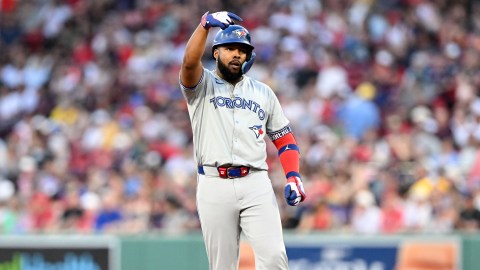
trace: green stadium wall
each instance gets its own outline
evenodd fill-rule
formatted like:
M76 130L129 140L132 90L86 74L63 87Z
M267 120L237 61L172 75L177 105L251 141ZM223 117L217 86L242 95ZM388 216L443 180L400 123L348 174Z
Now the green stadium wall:
M187 235L176 235L144 234L132 236L80 235L22 235L16 236L0 235L0 269L13 269L17 270L34 269L33 262L40 266L35 269L49 269L41 265L55 265L55 269L68 270L165 270L208 270L208 262L201 233L195 233ZM419 235L367 236L340 234L298 234L285 232L285 240L292 264L290 268L306 270L305 266L306 260L298 260L298 256L309 256L314 261L320 250L327 250L326 254L336 254L332 251L342 250L346 261L349 254L375 254L376 250L386 250L398 247L405 243L417 242L422 243L453 243L458 249L458 257L457 270L478 270L480 265L480 234ZM375 262L375 257L360 263L366 264L364 269L380 269L381 262ZM318 269L325 269L321 263L309 262ZM25 265L30 263L29 267L20 265L21 261ZM359 263L359 259L354 262Z

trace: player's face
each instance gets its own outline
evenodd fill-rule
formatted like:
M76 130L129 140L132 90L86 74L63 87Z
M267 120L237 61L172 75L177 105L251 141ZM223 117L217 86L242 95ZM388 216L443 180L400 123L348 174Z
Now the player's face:
M217 67L221 74L223 78L227 81L238 81L243 74L241 69L242 65L246 60L248 51L245 46L239 45L230 45L219 47L217 51Z

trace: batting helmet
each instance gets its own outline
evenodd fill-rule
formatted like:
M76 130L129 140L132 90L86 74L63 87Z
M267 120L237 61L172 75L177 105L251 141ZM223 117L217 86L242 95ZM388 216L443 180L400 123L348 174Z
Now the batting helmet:
M248 48L252 50L255 48L251 45L251 41L250 34L247 29L239 25L231 25L226 28L217 32L214 39L212 49L212 53L218 46L228 44L242 44L247 45Z

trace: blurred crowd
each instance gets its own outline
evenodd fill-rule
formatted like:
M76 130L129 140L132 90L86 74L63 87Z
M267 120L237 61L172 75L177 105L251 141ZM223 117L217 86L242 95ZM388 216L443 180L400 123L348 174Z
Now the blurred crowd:
M301 172L308 198L298 207L287 206L283 198L284 175L273 144L268 144L268 163L285 228L299 232L317 231L374 234L401 233L444 233L480 230L480 2L472 0L295 0L249 0L224 2L219 0L41 0L37 1L3 0L0 4L0 234L44 233L110 233L129 234L155 231L173 233L196 231L200 228L195 206L196 166L193 156L191 129L185 102L179 89L178 74L186 42L205 11L228 10L241 16L245 27L250 31L258 58L248 75L269 84L279 97L301 149ZM214 62L207 48L203 65L213 69Z

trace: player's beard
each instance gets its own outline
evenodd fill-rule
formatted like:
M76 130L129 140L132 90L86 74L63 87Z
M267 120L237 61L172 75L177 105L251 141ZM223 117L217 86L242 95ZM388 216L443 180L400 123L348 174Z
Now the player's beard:
M224 80L225 80L229 82L234 82L238 81L243 74L240 68L238 72L233 72L229 70L228 66L223 64L223 63L220 59L217 63L217 67L219 71L222 75Z

